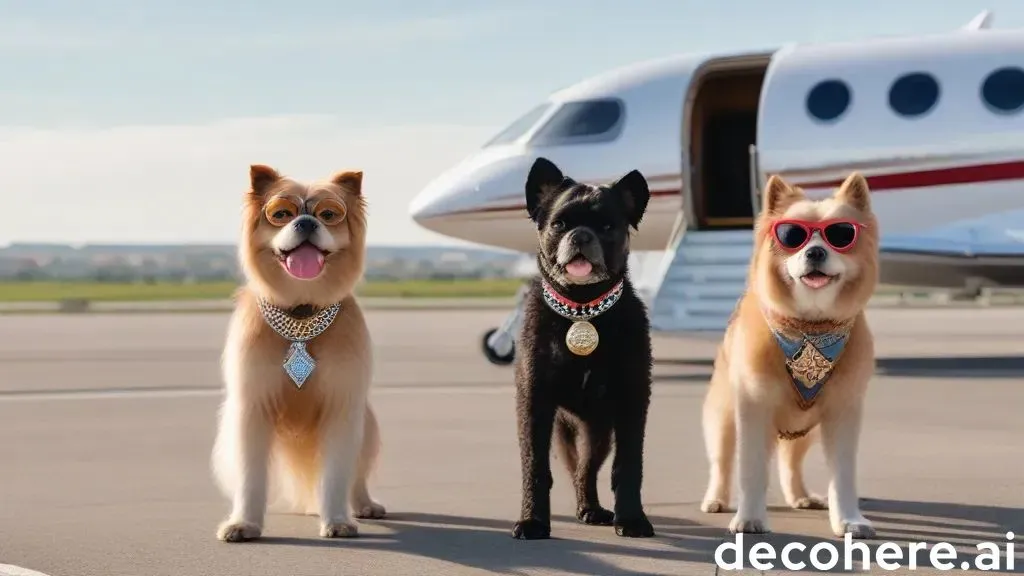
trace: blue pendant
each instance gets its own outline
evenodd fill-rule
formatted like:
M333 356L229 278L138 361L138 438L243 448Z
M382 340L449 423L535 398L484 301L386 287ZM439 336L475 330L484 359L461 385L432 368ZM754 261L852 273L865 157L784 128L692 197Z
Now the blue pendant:
M289 346L289 351L283 366L286 372L299 389L304 383L312 373L316 366L316 362L306 349L305 342L294 342Z

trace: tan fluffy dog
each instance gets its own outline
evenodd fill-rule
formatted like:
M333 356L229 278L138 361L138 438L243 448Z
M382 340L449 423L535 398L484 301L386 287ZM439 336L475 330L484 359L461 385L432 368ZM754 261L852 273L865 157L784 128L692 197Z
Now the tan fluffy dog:
M361 172L341 172L326 181L306 185L282 176L270 167L257 165L250 168L251 190L246 194L239 256L248 282L239 291L222 360L226 396L221 408L212 464L219 486L232 501L231 515L217 530L218 539L234 542L260 537L269 499L282 501L293 512L319 515L323 537L352 537L359 533L351 515L353 506L358 517L382 517L386 511L368 493L367 480L379 450L378 426L368 401L372 361L371 343L367 325L352 291L364 271L366 224ZM291 344L265 319L264 310L296 327L318 320L337 303L340 307L326 329L307 342L307 349L317 366L300 388L282 368Z
M820 434L831 476L827 505L834 535L850 532L854 538L872 538L875 530L860 511L856 486L856 457L866 388L875 368L873 341L863 311L878 282L878 231L865 178L854 172L829 199L812 200L774 175L766 185L762 212L755 228L755 243L746 292L739 303L718 353L703 411L706 446L711 469L708 488L701 507L704 512L724 512L728 507L734 458L738 444L739 503L729 531L755 533L768 532L766 496L772 452L778 447L780 482L787 504L796 509L822 509L827 503L808 492L803 480L802 461L815 438ZM806 336L817 348L797 354ZM829 378L828 359L835 362ZM789 369L786 358L795 359Z

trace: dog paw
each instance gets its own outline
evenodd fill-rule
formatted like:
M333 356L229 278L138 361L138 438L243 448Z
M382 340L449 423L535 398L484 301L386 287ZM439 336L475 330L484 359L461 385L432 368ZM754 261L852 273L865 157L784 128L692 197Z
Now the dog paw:
M581 523L589 525L600 525L604 526L611 525L614 519L614 513L601 507L596 508L585 508L577 511L577 518Z
M799 510L824 510L828 508L826 500L813 494L808 496L796 499L790 503L791 508Z
M632 538L642 538L653 537L655 533L653 526L645 515L641 514L639 517L624 519L617 518L613 520L615 532L618 536Z
M366 504L358 505L355 511L355 517L361 519L381 519L385 517L386 513L386 508L381 504L375 501L371 501Z
M838 537L842 537L847 533L851 534L851 538L856 539L871 539L876 536L876 532L871 522L864 518L852 521L842 521L837 525L833 527L833 533Z
M528 540L549 539L551 528L549 523L534 519L516 521L512 533L513 538L524 540Z
M737 514L732 519L729 525L729 531L733 534L742 533L761 534L770 533L766 519L762 518L745 518Z
M242 542L256 539L261 536L262 528L255 523L229 520L223 523L218 527L217 534L218 539L225 542Z
M727 511L727 504L723 501L716 499L709 499L702 502L700 508L702 512L715 514L722 513Z
M324 538L353 538L358 536L358 528L355 523L344 521L331 521L321 523L320 536Z

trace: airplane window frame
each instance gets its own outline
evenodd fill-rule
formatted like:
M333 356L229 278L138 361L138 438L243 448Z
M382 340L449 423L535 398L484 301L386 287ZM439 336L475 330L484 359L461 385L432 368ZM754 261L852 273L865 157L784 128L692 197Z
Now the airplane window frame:
M932 73L920 70L900 74L889 86L887 100L890 110L900 118L911 120L923 118L935 110L940 102L942 95L942 87L937 77ZM922 103L927 99L922 98L921 89L934 91L927 106L922 107Z
M482 147L502 146L512 144L530 132L547 114L556 104L552 102L548 101L537 105L519 116L486 142Z
M606 143L616 140L620 135L624 127L626 116L626 107L624 101L617 97L602 97L563 102L545 122L535 130L527 144L540 147L579 144ZM599 106L604 106L612 104L616 113L614 121L598 132L564 135L565 125ZM564 133L551 133L558 130Z
M840 78L827 78L816 83L807 93L804 102L805 111L815 123L826 124L834 124L847 115L853 104L853 91L848 83ZM845 101L841 105L828 110L828 106L834 106L836 99Z
M1001 115L1012 115L1024 111L1024 67L1008 65L994 69L986 75L979 88L979 96L982 102L991 113ZM995 102L1001 98L1005 98L1006 94L1016 90L1016 106L1009 108L1005 107ZM1005 84L1006 80L1017 82L1017 86L1011 87ZM1005 82L1000 86L993 86L992 82L999 82L1001 76ZM995 90L1001 94L992 95L991 90ZM1007 78L1006 74L1012 74L1014 78ZM1005 104L1005 99L1001 102Z

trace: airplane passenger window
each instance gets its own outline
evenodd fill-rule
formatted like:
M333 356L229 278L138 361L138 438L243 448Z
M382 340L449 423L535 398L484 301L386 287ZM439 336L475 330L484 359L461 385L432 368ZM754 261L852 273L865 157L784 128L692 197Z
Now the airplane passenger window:
M552 105L549 102L535 107L510 124L497 135L483 145L486 147L511 143L520 137L533 127L534 125Z
M1024 70L1018 67L1004 67L991 72L984 81L981 88L982 99L989 109L997 113L1014 113L1024 108Z
M847 111L852 100L851 91L848 85L840 79L828 79L818 83L808 92L805 104L807 111L814 119L824 122L835 121Z
M614 139L621 130L621 122L623 115L623 103L617 99L602 99L586 101L565 103L537 132L531 140L531 144L554 145L572 142L606 142Z
M938 82L932 75L922 72L914 72L903 75L892 83L889 93L889 106L898 114L905 117L915 117L925 114L935 106L939 99L940 89Z

